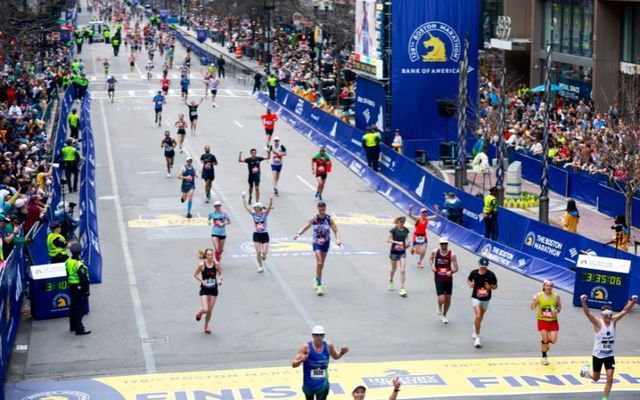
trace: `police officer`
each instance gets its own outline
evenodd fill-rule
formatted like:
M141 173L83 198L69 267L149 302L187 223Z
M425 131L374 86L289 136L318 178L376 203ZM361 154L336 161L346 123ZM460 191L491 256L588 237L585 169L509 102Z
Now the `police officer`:
M82 50L82 47L84 39L84 34L82 30L79 30L76 34L75 40L77 49L77 54L81 54Z
M492 240L497 240L498 236L498 201L496 196L497 194L497 187L493 187L489 190L489 194L484 198L484 203L483 214L485 225L485 237Z
M272 74L267 78L266 82L269 94L269 98L273 101L275 101L276 97L276 89L278 82L276 77Z
M69 317L70 327L70 331L75 331L75 335L86 335L92 332L86 329L82 323L83 311L86 300L90 293L89 286L89 274L87 266L80 260L80 254L82 249L80 243L73 243L69 248L71 255L65 262L71 300Z
M377 172L378 170L378 166L379 150L381 138L374 129L368 128L366 133L362 136L362 145L365 151L368 165Z
M58 221L54 221L49 225L51 232L48 234L46 242L51 264L52 263L57 263L64 262L68 259L67 246L67 241L63 235L61 234L62 230L62 224Z
M80 76L73 82L76 84L77 94L76 98L82 100L84 97L87 91L89 84L89 82L87 78L85 73L81 73Z
M66 144L61 150L60 153L69 191L71 193L77 191L78 177L78 170L80 159L80 155L77 148L73 144L73 139L67 139Z
M111 41L112 46L113 48L114 56L118 56L120 44L120 36L115 35Z
M103 37L106 45L110 43L110 39L111 35L110 31L107 26L104 30L103 33Z
M70 134L71 138L76 139L80 138L79 137L79 122L80 118L79 116L76 108L71 109L71 113L68 117L68 121L70 130Z

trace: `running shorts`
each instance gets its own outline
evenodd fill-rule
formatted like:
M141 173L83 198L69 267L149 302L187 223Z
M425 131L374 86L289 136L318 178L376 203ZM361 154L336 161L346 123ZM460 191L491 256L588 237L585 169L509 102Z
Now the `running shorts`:
M199 293L200 296L212 296L217 297L218 295L218 290L217 286L212 288L208 288L201 285Z
M282 164L271 164L271 170L273 171L280 172L282 169Z
M213 168L211 169L203 169L201 175L203 180L207 181L208 180L214 181L215 176Z
M254 232L253 235L253 242L258 243L269 243L269 236L268 232Z
M164 154L165 158L174 158L175 154L175 151L173 150L169 151L165 151Z
M557 320L555 321L549 321L539 320L537 321L538 331L542 331L543 330L551 332L555 331L559 331L559 325Z
M451 295L452 293L453 282L451 281L435 281L436 292L438 296L445 295Z
M271 129L265 128L265 134L271 136L273 133L274 129Z
M605 372L607 370L611 370L615 369L615 361L614 356L604 357L606 358L597 358L599 357L592 356L592 360L593 370L595 372L601 372L601 371L603 364L605 368Z
M258 186L260 183L260 174L249 174L248 179L248 181L249 185L253 185Z
M318 244L314 242L312 246L313 247L313 251L319 251L323 253L328 253L330 246L330 241L328 240L322 244Z

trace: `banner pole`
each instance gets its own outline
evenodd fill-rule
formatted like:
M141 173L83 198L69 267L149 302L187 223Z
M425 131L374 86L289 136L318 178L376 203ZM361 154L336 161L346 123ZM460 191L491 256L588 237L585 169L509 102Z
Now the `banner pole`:
M504 154L505 156L504 141L505 111L506 93L505 81L507 72L506 65L506 61L504 57L505 53L506 52L502 51L502 64L500 80L500 99L499 114L498 137L497 152L496 185L498 192L498 204L503 207L505 190L504 185Z
M469 41L467 36L465 37L463 54L460 63L458 101L458 146L457 161L455 169L455 187L462 189L466 181L466 121L467 99L467 78Z
M549 187L549 160L548 156L549 146L549 121L551 105L550 106L551 83L551 69L552 47L550 43L547 42L545 66L545 84L544 99L545 107L544 111L543 146L542 174L540 186L541 191L540 195L539 216L539 221L548 224L549 220L549 199L548 195Z

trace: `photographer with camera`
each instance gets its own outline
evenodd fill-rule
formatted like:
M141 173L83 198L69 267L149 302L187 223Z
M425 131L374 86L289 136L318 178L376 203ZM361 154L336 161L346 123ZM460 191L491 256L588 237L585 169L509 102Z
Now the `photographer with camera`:
M614 231L614 235L611 241L605 243L605 245L614 245L617 253L617 250L628 251L628 246L630 230L626 223L624 215L619 215L615 217L614 224L610 227Z

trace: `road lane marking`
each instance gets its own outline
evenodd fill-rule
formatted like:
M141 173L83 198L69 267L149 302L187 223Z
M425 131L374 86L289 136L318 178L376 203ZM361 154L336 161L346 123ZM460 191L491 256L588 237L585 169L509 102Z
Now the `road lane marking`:
M241 128L243 127L237 120L233 120L233 121L237 126Z
M297 178L304 184L313 191L316 192L317 192L317 188L313 186L303 178L299 175L296 175Z
M138 289L136 277L131 254L128 244L128 236L124 221L124 216L119 194L119 188L115 171L115 165L112 152L111 135L108 127L104 105L104 101L99 101L102 118L107 156L109 164L109 171L114 200L114 205L116 210L118 227L120 235L121 246L124 258L129 286L129 291L132 299L134 314L135 318L144 358L146 372L151 374L156 372L156 366L153 351L151 344L142 342L142 339L149 337L148 331L141 302L141 298Z

